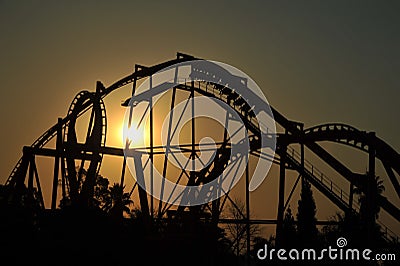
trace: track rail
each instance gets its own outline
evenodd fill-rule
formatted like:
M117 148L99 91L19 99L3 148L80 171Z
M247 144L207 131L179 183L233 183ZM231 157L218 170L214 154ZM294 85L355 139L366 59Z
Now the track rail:
M330 141L351 146L365 152L369 152L373 148L376 152L376 157L382 161L396 191L400 198L400 186L397 178L391 169L400 175L400 155L389 145L373 133L362 131L348 125L337 123L320 125L303 130L301 124L289 120L275 109L271 107L275 121L286 130L291 139L291 143L303 143L312 151L330 165L349 181L364 190L362 176L353 173L339 162L317 143L321 141ZM261 133L252 107L246 104L246 99L236 92L226 87L216 84L199 82L196 91L206 96L217 98L225 102L236 110L245 123L247 129L253 133L253 143L257 143ZM98 94L101 100L115 90L141 79L148 77L161 70L179 63L196 60L194 57L178 53L176 59L168 61L149 67L136 66L134 73L116 82L108 87L104 87L101 83L98 83ZM342 209L352 209L357 211L356 206L347 206L348 195L323 174L318 175L316 168L312 166L304 169L305 177L337 206ZM6 186L14 186L20 180L25 177L29 161L26 157L22 156L15 166L6 182ZM94 107L92 101L88 101L79 106L79 110L69 111L61 121L61 125L64 132L70 133L70 122ZM57 135L60 124L56 124L43 133L31 146L32 150L42 148ZM385 198L381 197L378 203L393 217L400 221L400 210ZM299 172L300 161L295 151L291 150L287 155L290 165ZM106 133L103 129L104 140L101 144L105 146L105 137ZM75 108L78 99L71 104ZM102 116L105 121L105 107ZM205 75L200 70L197 75ZM257 99L257 95L252 95Z
M348 125L337 123L321 125L306 129L300 134L301 130L298 123L291 122L276 110L272 108L274 116L278 123L288 130L291 134L289 138L292 143L305 143L314 151L318 151L317 154L321 151L327 152L315 142L321 141L331 141L351 146L359 149L365 152L369 151L368 147L372 146L377 150L377 158L384 162L390 161L388 165L397 171L396 166L400 164L400 156L394 149L373 134L360 130ZM247 129L256 136L260 136L259 126L255 118L255 114L251 112L251 107L245 105L245 100L240 100L242 96L225 87L211 84L203 84L199 82L196 91L206 96L217 98L224 101L237 111L245 124ZM349 211L358 212L360 208L358 201L353 201L351 207L349 204L349 194L343 190L330 179L309 162L305 160L305 166L304 173L306 178L334 204L344 211ZM290 146L287 155L288 160L291 167L300 173L302 172L300 160L300 154ZM385 198L380 195L379 203L387 212L400 222L400 213L398 208L396 207ZM384 235L387 240L397 240L400 238L385 225L381 222L377 221L380 225ZM350 174L359 177L364 176L352 173L347 169ZM395 188L397 183L391 180ZM183 90L189 87L180 86ZM250 145L257 148L260 145ZM279 154L279 147L276 152ZM364 189L361 183L360 188Z
M194 57L178 53L176 59L165 62L149 67L137 67L134 73L118 81L106 88L104 86L100 91L100 98L102 99L117 89L129 84L135 81L149 76L167 67L171 66L175 64L197 59ZM51 127L46 131L36 140L29 146L32 148L41 148L52 140L56 136L58 127L58 123ZM6 181L5 185L10 186L14 186L18 177L23 175L24 169L22 166L25 164L24 157L21 157L13 169L11 173ZM69 112L62 120L61 123L64 130L74 116ZM83 105L80 111L77 115L79 117L92 107L93 102L88 102L84 105Z

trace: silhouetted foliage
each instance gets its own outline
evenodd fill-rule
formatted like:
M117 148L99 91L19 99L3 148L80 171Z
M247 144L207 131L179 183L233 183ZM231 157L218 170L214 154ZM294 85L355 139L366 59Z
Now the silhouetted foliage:
M62 208L55 210L42 210L28 204L11 205L7 200L8 189L0 185L0 233L5 244L1 254L8 265L119 265L138 264L145 260L147 265L188 265L195 266L199 265L238 266L245 265L244 249L246 245L246 223L233 223L231 228L222 229L211 222L210 215L206 208L190 208L180 213L175 210L169 219L164 219L147 225L140 208L132 208L132 202L119 184L110 185L108 179L99 175L96 180L94 195L95 208L83 208L66 204ZM317 249L331 245L335 247L337 238L345 236L351 247L361 247L372 248L379 252L391 252L399 250L399 243L389 243L383 239L379 226L374 227L374 246L369 246L362 242L366 234L362 231L360 215L339 213L331 218L332 224L323 228L321 234L322 242L317 241L318 232L315 225L315 215L316 209L310 184L304 181L298 208L298 228L290 207L286 211L283 223L283 248L288 249L305 247L304 243L310 247ZM280 261L275 257L273 261L266 260L262 261L257 259L257 251L267 245L269 249L275 248L275 239L273 235L268 238L258 237L259 227L251 225L251 238L252 244L250 265L309 265L321 262L305 261ZM245 204L236 198L235 205L230 205L229 216L239 221L243 221L245 212ZM363 265L366 261L340 261L341 264L354 265ZM316 242L311 242L309 231L314 235ZM324 261L324 263L338 265L333 261ZM119 215L125 211L125 216ZM370 265L377 265L376 261ZM389 261L384 265L391 265Z
M247 242L246 223L233 223L227 225L227 235L232 243L232 249L234 253L238 256L245 252ZM246 207L243 201L237 198L235 198L229 206L227 210L227 214L229 217L238 221L244 221L246 218L245 214L246 212ZM251 237L250 241L252 242L254 238L258 235L260 230L258 225L254 224L250 224L250 233Z
M365 175L367 179L367 187L369 186L368 190L371 195L367 195L362 189L356 188L354 192L359 196L358 200L360 205L360 217L362 221L367 222L368 218L374 220L379 218L380 207L378 203L378 197L386 190L383 184L383 180L379 176L371 177L367 171Z
M111 187L109 180L101 175L96 175L92 204L93 202L93 207L99 209L116 217L122 217L124 214L129 216L133 202L130 198L129 193L125 192L123 187L119 183L114 183ZM59 207L63 208L71 205L71 201L68 195L67 197L61 198ZM87 172L84 169L80 171L77 171L77 175L80 175L79 181L83 184ZM78 186L82 188L82 184Z
M109 180L106 178L100 175L98 175L96 179L96 183L94 189L94 205L99 208L103 210L107 210L111 207L111 203L112 201L109 189Z
M115 183L109 188L109 192L111 200L111 205L106 205L108 206L112 206L108 209L108 212L112 213L114 215L121 216L125 214L130 215L131 211L131 205L133 205L133 201L130 198L130 197L129 193L125 192L124 191L124 187L117 183Z
M301 190L300 199L298 202L298 206L297 221L298 221L297 228L298 235L300 243L298 244L301 246L315 246L317 242L318 230L316 226L316 206L311 187L310 183L306 180L302 178L302 186Z
M286 211L283 222L282 230L281 243L283 248L288 248L296 246L297 233L295 221L292 212L290 207L290 205Z
M41 201L41 196L36 187L33 187L31 192L29 192L27 187L23 183L23 185L11 189L10 187L4 185L0 185L0 203L15 206L26 208L29 208L33 210L38 210L43 208Z
M370 194L369 196L362 190L356 187L355 192L358 196L358 200L360 207L359 213L349 212L345 214L338 213L329 219L334 223L332 225L324 226L322 232L326 243L331 243L339 237L346 237L354 246L370 248L377 248L386 246L388 242L383 233L380 225L376 223L376 220L379 216L380 208L378 203L378 197L384 190L383 181L377 176L374 178L369 178ZM366 178L368 178L368 173L366 173Z

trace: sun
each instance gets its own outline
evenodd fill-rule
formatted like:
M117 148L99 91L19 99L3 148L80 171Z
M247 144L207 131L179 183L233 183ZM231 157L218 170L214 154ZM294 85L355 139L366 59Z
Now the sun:
M139 127L137 121L132 121L131 125L129 126L124 123L122 126L122 142L124 145L128 144L130 148L143 146L145 142L145 137L143 125L139 125Z
M143 138L143 130L142 130L135 125L132 125L128 130L128 138L130 141L135 143L142 142Z

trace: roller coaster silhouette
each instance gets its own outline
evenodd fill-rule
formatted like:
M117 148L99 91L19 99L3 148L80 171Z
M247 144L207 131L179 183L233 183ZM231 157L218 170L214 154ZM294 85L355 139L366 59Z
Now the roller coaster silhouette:
M241 214L243 219L235 220L219 217L227 201L233 202L228 193L223 197L201 207L211 210L211 219L214 224L239 222L246 224L247 228L252 224L276 224L277 236L281 233L284 213L295 187L293 187L288 200L284 198L286 170L296 171L298 175L296 186L300 177L306 179L330 201L346 213L359 213L360 207L353 195L355 188L360 189L369 198L372 184L371 180L375 177L375 162L378 158L385 168L388 178L385 184L391 184L400 198L400 184L397 176L400 172L400 154L372 132L362 131L346 124L324 124L305 129L302 123L292 121L271 107L276 122L284 131L277 133L277 144L274 162L280 166L278 211L276 220L251 220L249 213L249 193L246 188L245 196L246 212ZM124 156L123 148L107 147L106 142L107 124L106 111L103 99L112 92L132 83L134 94L138 81L149 77L161 69L179 63L189 62L197 58L181 53L176 53L178 58L149 67L136 65L132 74L107 87L98 81L95 92L83 91L78 94L73 101L66 116L44 133L31 145L23 147L23 155L14 168L6 182L5 186L9 192L7 200L11 202L21 201L21 197L26 197L26 191L41 209L46 209L35 159L39 155L54 158L54 176L52 182L51 210L56 210L60 189L63 198L70 198L71 202L80 205L89 205L94 192L95 178L100 171L103 155ZM251 108L234 90L213 84L192 83L186 86L178 86L173 90L193 91L204 96L217 98L225 102L234 109L245 123L249 136L253 136L250 146L252 156L261 156L257 135L261 134L259 126L252 118ZM323 141L332 142L353 147L368 154L368 171L366 175L353 172L318 143ZM142 215L148 219L161 219L168 214L178 215L191 207L177 207L159 202L157 216L154 211L154 200L140 186L136 186ZM186 174L193 177L192 182L200 184L216 177L227 162L223 155L229 151L229 147L218 149L219 154L207 170ZM340 187L305 159L304 148L311 151L340 175L349 185L348 189ZM374 202L400 223L400 209L382 194L366 202ZM83 144L77 141L76 124L79 117L89 110L91 113L86 140ZM152 161L154 154L162 154L162 147L156 146L151 142L145 149ZM387 241L399 238L381 223L381 228ZM85 162L89 164L84 182L80 188L79 184ZM120 184L124 184L126 160L124 158ZM198 144L186 146L188 152L196 152ZM52 139L56 139L56 148L50 148L46 146ZM129 99L122 104L128 106ZM297 149L292 148L294 144L298 144ZM151 115L150 128L153 123ZM171 102L173 108L174 99Z

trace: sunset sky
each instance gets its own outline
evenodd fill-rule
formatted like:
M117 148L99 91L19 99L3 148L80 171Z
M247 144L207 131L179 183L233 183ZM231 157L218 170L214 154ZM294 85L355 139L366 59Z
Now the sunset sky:
M373 131L396 150L400 151L399 97L400 83L400 3L396 1L221 1L125 1L8 1L0 0L0 82L1 88L0 107L1 141L0 180L3 184L22 153L22 147L30 144L67 112L69 106L75 95L83 89L94 91L96 81L102 81L106 87L132 72L135 64L152 65L175 58L177 52L182 52L201 58L223 62L238 68L253 78L264 92L270 104L290 119L304 122L306 127L329 122L339 122L349 124L362 130ZM131 94L129 90L115 92L107 98L106 102L109 119L110 145L118 145L124 110L119 104ZM358 168L365 171L365 154L356 163L363 161Z

